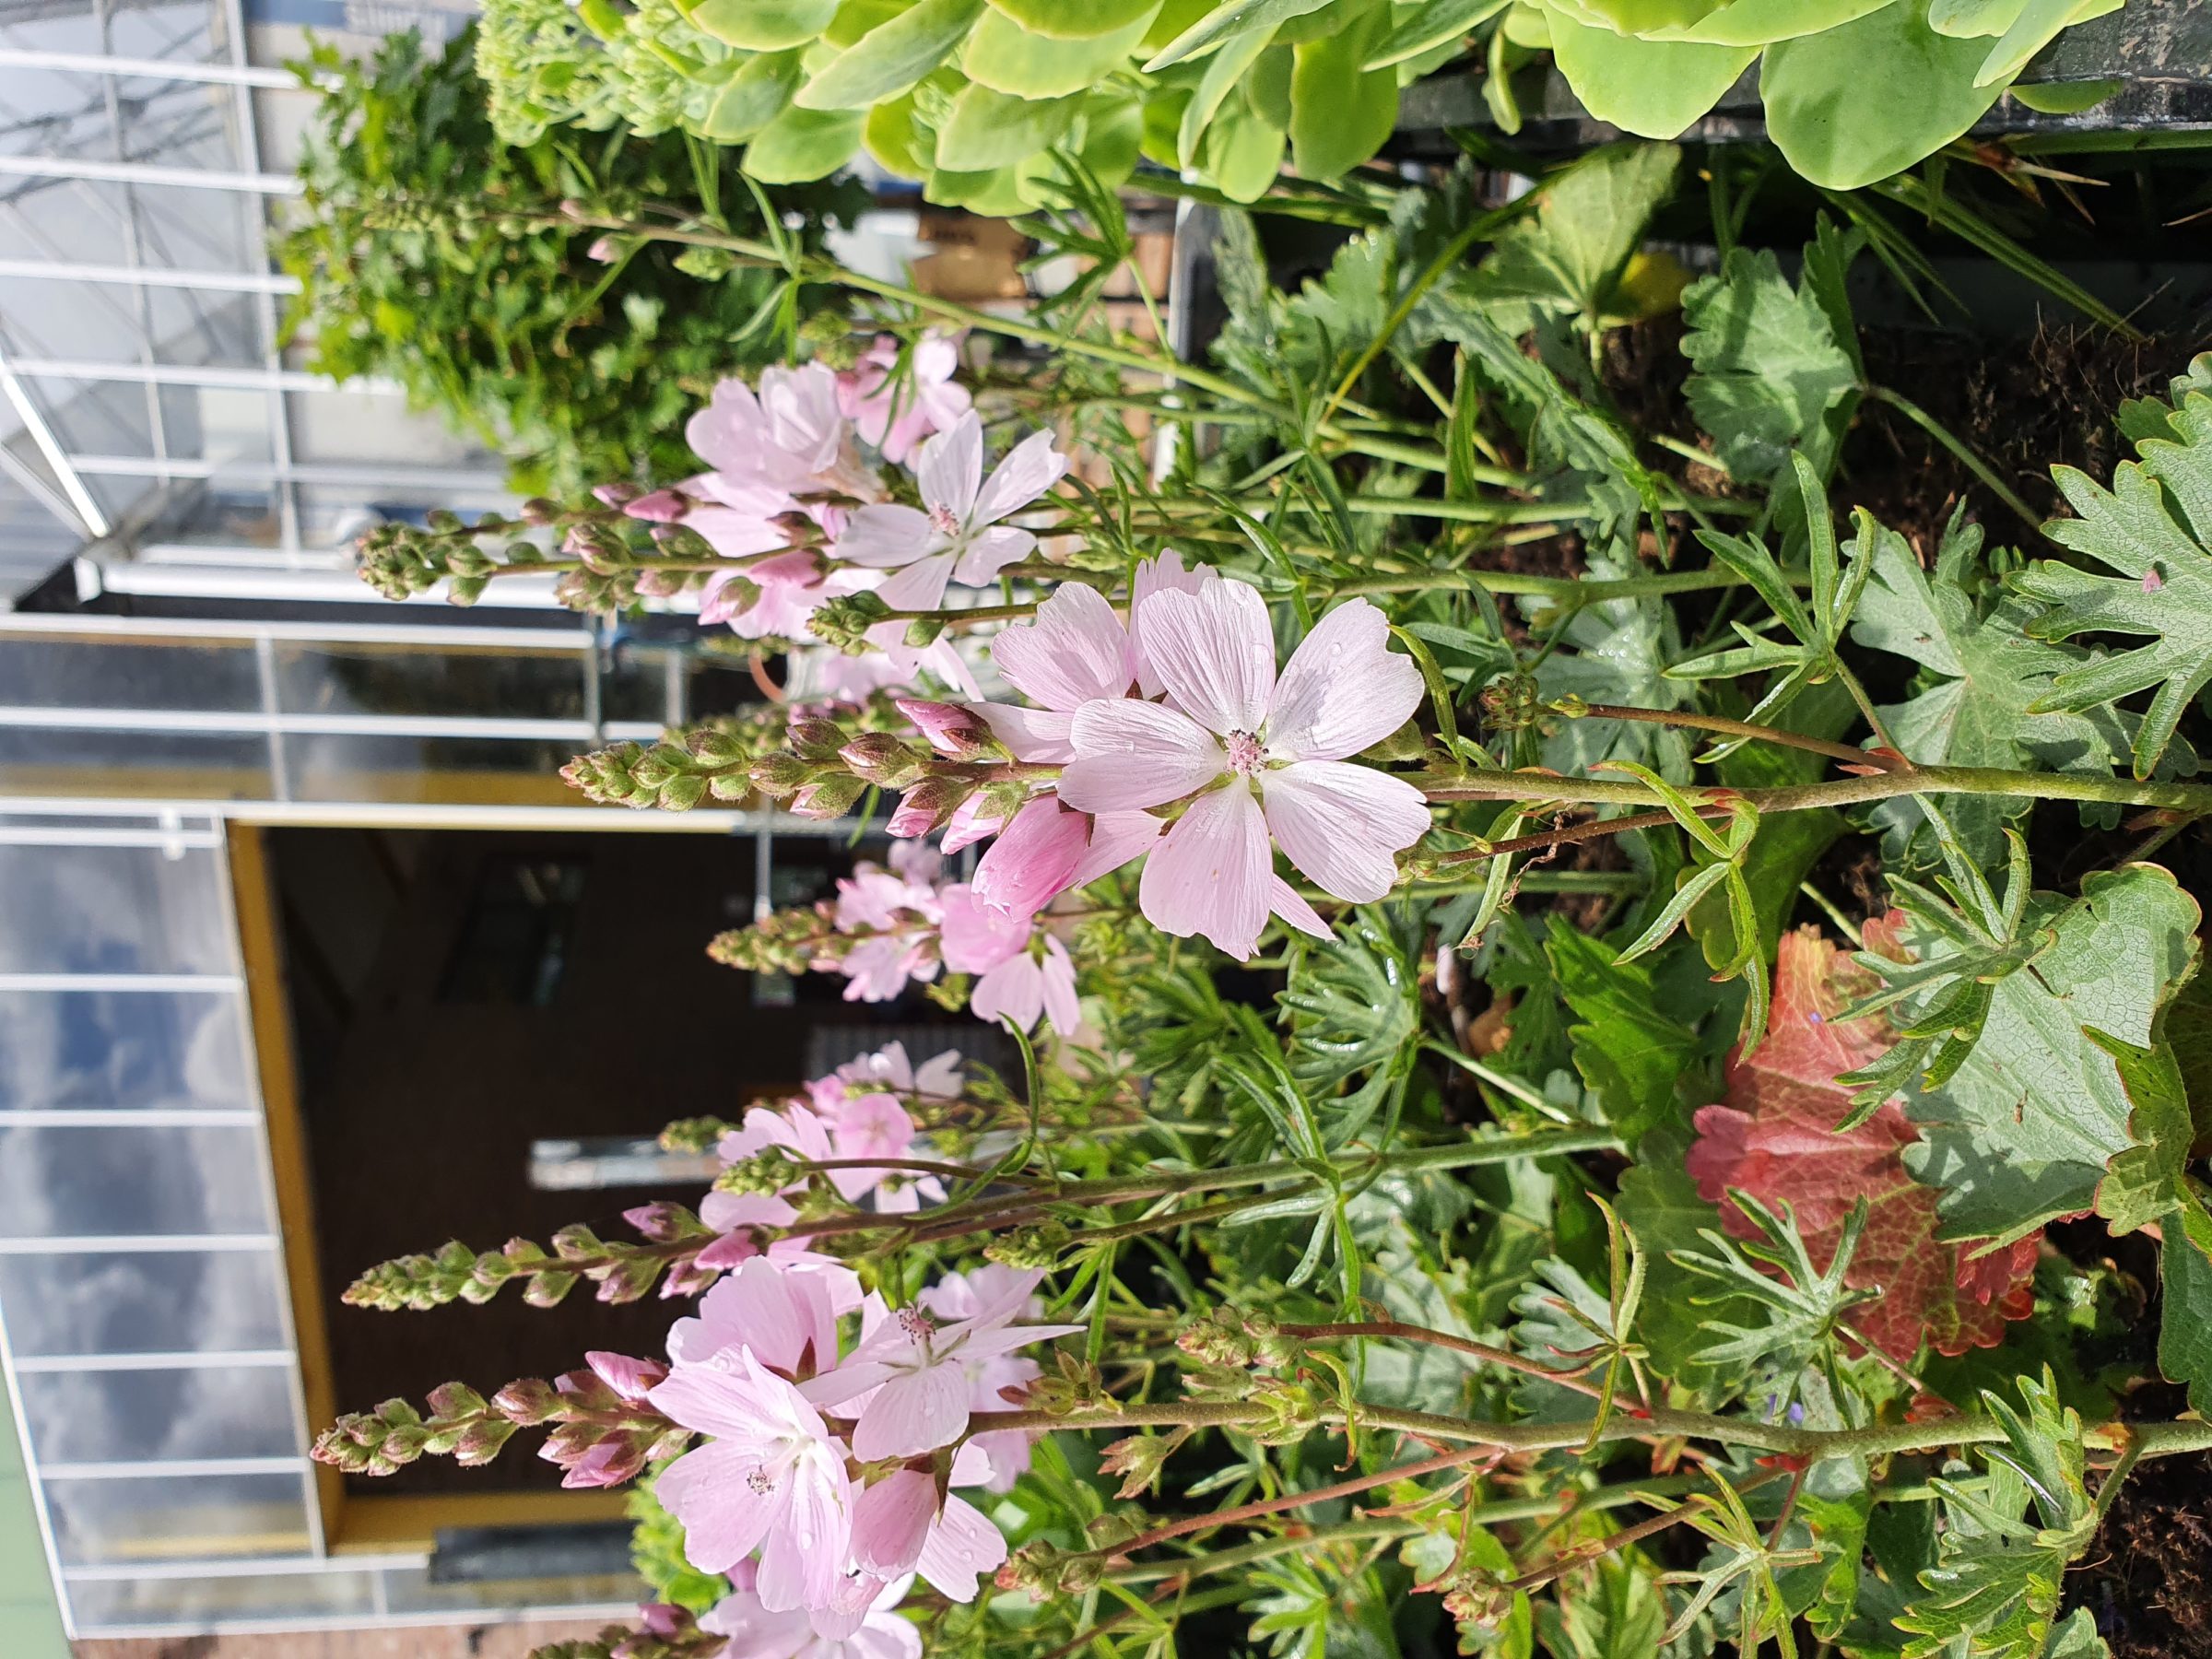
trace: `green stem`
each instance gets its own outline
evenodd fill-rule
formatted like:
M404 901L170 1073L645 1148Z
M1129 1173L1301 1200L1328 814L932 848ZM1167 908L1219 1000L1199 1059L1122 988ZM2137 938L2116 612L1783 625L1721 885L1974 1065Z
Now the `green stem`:
M1690 786L1680 792L1712 816L1725 815L1732 801L1747 802L1763 814L1841 807L1917 794L1951 794L2088 802L2153 807L2193 815L2212 814L2212 785L1970 767L1920 767L1802 785L1743 790ZM1643 784L1624 780L1558 777L1534 771L1471 773L1427 782L1423 791L1431 801L1529 802L1533 809L1568 804L1653 807L1665 805L1657 794ZM1487 858L1490 853L1476 848L1464 856ZM1438 862L1458 862L1463 855L1448 854Z
M1694 1439L1816 1461L1843 1456L1874 1457L2004 1441L2005 1430L1994 1418L1976 1414L1928 1422L1890 1422L1847 1430L1818 1430L1665 1408L1617 1410L1604 1420L1501 1423L1361 1404L1324 1414L1324 1424L1402 1431L1416 1436L1527 1453L1659 1437ZM1006 1430L1103 1430L1148 1427L1241 1428L1273 1421L1277 1414L1265 1405L1238 1401L1188 1401L1124 1405L1060 1413L1042 1410L977 1411L969 1420L971 1435ZM2186 1419L2154 1423L2112 1423L2089 1430L2088 1441L2101 1449L2153 1458L2212 1450L2212 1422Z

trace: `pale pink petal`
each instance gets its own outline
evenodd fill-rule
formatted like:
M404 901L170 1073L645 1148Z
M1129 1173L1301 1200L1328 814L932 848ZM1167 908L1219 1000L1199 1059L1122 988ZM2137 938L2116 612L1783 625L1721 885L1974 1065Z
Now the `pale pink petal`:
M788 546L790 538L780 525L723 506L701 506L688 514L683 523L706 539L719 556L729 558L748 557ZM760 567L755 567L746 572L756 581L763 580ZM813 573L818 578L818 566Z
M972 508L963 515L972 526L995 523L1042 497L1068 470L1068 459L1055 450L1051 431L1040 431L1030 435L1007 453L974 499Z
M1146 699L1157 698L1165 689L1143 652L1143 619L1147 599L1159 592L1195 593L1206 584L1219 579L1218 571L1204 564L1186 571L1179 553L1170 548L1155 559L1139 561L1133 582L1128 632L1137 663L1140 689Z
M959 852L998 832L1006 821L1005 817L985 811L985 796L979 791L957 808L942 837L942 850L947 854Z
M1064 770L1056 788L1062 800L1079 810L1097 812L1125 811L1163 805L1197 790L1221 774L1228 762L1220 745L1207 730L1180 711L1131 699L1094 700L1077 709L1070 730L1077 759Z
M935 1524L929 1527L915 1563L923 1579L954 1602L968 1603L974 1599L980 1576L994 1572L1007 1558L1007 1547L997 1528L976 1508L959 1497L948 1494Z
M913 467L921 495L929 509L945 509L955 521L964 524L970 521L982 480L983 441L981 419L971 412L921 445Z
M1388 625L1382 612L1362 598L1341 606L1324 618L1293 653L1276 688L1266 724L1267 753L1277 759L1337 760L1360 751L1393 733L1412 717L1425 693L1421 673L1409 656L1387 651Z
M933 537L928 516L912 507L893 503L865 505L854 512L832 550L837 558L852 563L878 568L906 567L930 551Z
M809 1659L842 1659L863 1653L863 1645L853 1640L872 1619L876 1605L882 1601L891 1588L881 1577L859 1570L842 1572L826 1602L805 1610L812 1633L835 1646L827 1652L818 1643L803 1650ZM734 1655L725 1653L714 1659L735 1659ZM911 1583L911 1574L902 1575L902 1583Z
M1176 936L1203 935L1229 955L1245 960L1252 956L1268 914L1270 861L1265 820L1244 779L1235 778L1227 787L1200 795L1150 853L1139 887L1140 910L1152 924Z
M1034 534L1014 526L995 525L983 529L968 538L956 566L955 580L968 586L983 586L996 580L1002 570L1028 557L1038 544Z
M808 1321L785 1283L786 1270L757 1255L712 1288L700 1300L698 1318L677 1320L669 1331L668 1352L680 1365L702 1362L726 1348L746 1345L762 1364L788 1374L800 1370L804 1362L818 1367L835 1355L834 1326L827 1348L818 1346L809 1359L808 1345L821 1343L821 1333Z
M747 1478L759 1463L755 1453L735 1442L714 1441L687 1453L664 1471L655 1483L655 1500L685 1526L685 1557L700 1571L724 1572L752 1553L776 1522L782 1506L779 1495L755 1493Z
M1082 1021L1074 964L1059 940L1047 935L1040 976L1042 1008L1056 1032L1065 1037L1073 1037Z
M731 1639L719 1659L795 1659L815 1643L816 1630L804 1609L770 1614L751 1589L750 1562L740 1562L736 1567L746 1571L747 1583L700 1618L699 1629Z
M1146 659L1173 703L1215 734L1257 733L1265 722L1275 682L1275 650L1267 606L1256 589L1241 582L1220 581L1193 594L1167 591L1155 594L1144 606L1143 645Z
M923 1659L924 1644L920 1630L915 1624L894 1614L873 1613L865 1625L849 1639L850 1659Z
M914 1070L912 1088L913 1094L928 1099L950 1100L959 1099L964 1085L959 1050L946 1050L926 1061Z
M1034 799L1020 809L979 861L972 884L976 896L989 905L1013 915L1030 916L1068 887L1088 851L1088 825L1083 815L1066 810L1053 796Z
M756 1436L760 1432L763 1408L759 1395L747 1380L721 1362L680 1365L650 1393L653 1407L686 1428L730 1441Z
M766 440L766 419L752 388L740 380L730 378L717 383L707 406L691 415L686 426L686 441L692 451L717 471L745 478L758 469L759 449Z
M946 888L941 897L944 913L939 948L946 966L955 972L986 973L1021 952L1035 930L1031 919L1014 915L983 902L968 884L960 884Z
M1075 758L1070 735L1073 714L1048 709L1032 709L1018 705L985 702L975 706L974 711L983 718L994 737L1019 761L1065 762Z
M1335 938L1334 931L1305 899L1279 877L1271 877L1269 905L1271 912L1293 928L1314 937L1326 940Z
M781 1523L771 1530L762 1546L757 1590L769 1609L827 1605L839 1589L851 1547L850 1488L841 1453L829 1453L826 1442L819 1455L810 1455L782 1477L784 1502Z
M1025 1032L1033 1029L1045 1007L1042 974L1035 959L1024 951L991 970L980 978L970 993L970 1011L975 1018L988 1021L1002 1020Z
M1267 828L1297 869L1332 896L1359 903L1382 899L1398 881L1394 854L1419 841L1430 826L1430 810L1419 791L1407 782L1372 768L1338 761L1303 761L1259 774Z
M1074 582L1064 583L1038 606L1034 622L1007 628L992 642L992 659L1004 678L1043 709L1071 714L1088 700L1124 697L1134 678L1134 661L1126 632L1109 602L1094 589Z
M887 606L895 610L930 611L939 607L949 578L952 562L951 556L939 554L919 559L898 571L875 591ZM894 630L902 639L909 624L903 620L881 625Z
M1120 868L1151 849L1166 828L1164 821L1141 811L1096 813L1091 821L1088 849L1070 883L1071 889L1084 886Z
M901 1467L856 1494L852 1533L853 1560L865 1572L887 1579L913 1570L938 1513L935 1478L925 1471Z
M919 1371L902 1373L885 1382L862 1415L852 1438L853 1453L865 1462L921 1454L955 1441L965 1428L970 1415L965 1377L957 1365L931 1364Z

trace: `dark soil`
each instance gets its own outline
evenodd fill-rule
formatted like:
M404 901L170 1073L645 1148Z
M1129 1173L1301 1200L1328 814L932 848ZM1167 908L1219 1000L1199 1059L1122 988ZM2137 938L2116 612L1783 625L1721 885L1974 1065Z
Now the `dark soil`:
M2130 1475L2088 1555L2068 1579L2068 1606L2090 1608L2116 1659L2212 1659L2212 1453L2145 1462Z

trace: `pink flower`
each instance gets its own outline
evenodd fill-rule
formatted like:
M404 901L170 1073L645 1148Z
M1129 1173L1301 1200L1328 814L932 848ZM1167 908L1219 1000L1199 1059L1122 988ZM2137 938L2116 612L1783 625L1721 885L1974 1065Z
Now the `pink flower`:
M852 371L840 376L841 406L864 441L877 447L887 461L902 465L920 441L954 424L971 409L971 394L952 378L959 366L956 340L935 333L925 335L911 348L911 382L901 384L893 375L900 351L896 339L879 335Z
M1128 633L1135 657L1141 695L1149 700L1159 697L1165 688L1146 655L1144 619L1149 598L1165 591L1194 594L1218 579L1218 572L1207 565L1185 571L1178 552L1171 548L1153 559L1139 561L1133 582Z
M948 854L964 849L998 832L1007 821L1007 817L987 809L984 794L981 791L971 795L956 809L941 839L942 850Z
M932 1315L949 1322L971 1317L985 1308L1017 1298L1024 1317L1035 1318L1044 1311L1041 1300L1033 1294L1041 1276L994 1264L965 1274L951 1272L918 1293L917 1301ZM980 1486L995 1492L1008 1491L1031 1464L1031 1448L1043 1431L1015 1429L986 1431L963 1441L955 1459L952 1485ZM1013 1397L1041 1375L1041 1368L1033 1360L1010 1353L979 1359L967 1367L971 1411L1002 1410L1013 1405Z
M759 486L794 495L829 490L866 499L877 494L877 482L852 456L849 432L840 411L836 376L825 365L810 364L795 370L772 367L761 372L758 393L739 379L719 382L708 406L692 416L685 429L688 443L728 486Z
M723 1236L699 1253L695 1265L705 1270L730 1270L761 1255L782 1268L823 1275L839 1313L857 1308L861 1299L857 1275L837 1259L808 1249L803 1239L772 1238L763 1246L759 1233L784 1230L798 1221L798 1211L784 1198L764 1194L742 1194L715 1191L706 1194L699 1208L700 1220Z
M700 1364L740 1347L748 1348L759 1363L790 1380L802 1381L835 1365L839 1355L838 1321L840 1314L860 1305L855 1275L853 1300L842 1307L832 1277L756 1255L708 1290L700 1300L698 1316L676 1321L668 1335L668 1353L677 1365Z
M877 1158L902 1159L912 1157L916 1130L912 1118L891 1094L879 1092L848 1097L833 1133L837 1157L849 1159ZM875 1208L880 1213L910 1213L917 1208L921 1200L941 1201L944 1188L934 1176L916 1177L890 1170L853 1169L833 1172L832 1181L849 1201L873 1193Z
M686 1557L701 1571L722 1572L759 1548L758 1584L760 1603L771 1611L827 1605L834 1594L850 1546L851 1498L843 1450L797 1387L766 1369L747 1347L738 1347L701 1363L681 1365L651 1394L653 1406L683 1427L714 1438L679 1458L657 1479L656 1498L686 1528Z
M1387 622L1371 605L1358 599L1327 615L1300 645L1277 679L1267 607L1253 587L1224 580L1194 593L1159 592L1146 606L1146 654L1171 700L1167 706L1124 699L1087 702L1070 725L1076 758L1061 774L1059 797L1080 810L1117 813L1195 796L1147 860L1138 897L1146 919L1173 935L1203 935L1232 957L1251 956L1271 909L1324 937L1327 929L1271 868L1270 834L1301 873L1338 898L1363 902L1382 898L1396 882L1395 854L1425 834L1430 820L1422 794L1407 781L1344 759L1401 726L1419 704L1424 687L1415 664L1386 650Z
M992 658L1000 675L1038 706L984 703L977 711L1018 760L1065 762L1075 758L1068 733L1075 712L1087 701L1127 696L1137 676L1136 653L1127 632L1106 599L1091 587L1072 582L1064 583L1038 606L1033 621L1006 627L992 641Z
M841 1066L834 1076L845 1084L880 1088L902 1096L948 1102L959 1100L963 1085L959 1051L945 1050L916 1067L912 1065L901 1042L895 1041L878 1051Z
M922 1454L952 1442L966 1430L971 1408L971 1371L984 1361L1033 1343L1082 1329L1079 1325L1012 1324L1042 1275L1022 1275L1018 1295L1010 1292L956 1324L942 1326L919 1307L877 1314L860 1342L838 1370L807 1384L807 1398L832 1407L867 1394L853 1434L853 1454L865 1462Z
M981 976L971 994L970 1009L980 1019L1004 1018L1026 1032L1034 1028L1041 1015L1049 1015L1056 1031L1071 1036L1081 1023L1073 964L1061 942L1046 934L1038 944L1035 919L1015 915L982 901L972 888L958 886L946 889L940 948L947 968Z
M1048 1018L1056 1033L1066 1039L1075 1036L1082 1022L1074 964L1062 942L1047 934L1035 951L1025 950L982 976L970 993L970 1011L980 1019L1001 1019L1026 1032L1034 1029L1041 1016Z
M855 1562L864 1571L887 1579L913 1571L952 1601L966 1603L974 1599L980 1576L995 1571L1008 1557L1005 1537L981 1511L950 1491L940 1497L935 1473L909 1466L898 1469L855 1495L852 1547ZM974 1474L988 1463L963 1451L954 1465L953 1485L979 1485Z
M921 1659L924 1645L917 1627L893 1611L908 1586L901 1581L881 1588L871 1605L864 1604L853 1617L831 1617L798 1610L771 1612L752 1587L743 1583L698 1621L700 1630L729 1639L719 1659Z
M889 502L865 506L853 513L835 548L838 558L865 566L897 569L924 564L934 571L935 593L926 603L891 601L897 608L934 609L947 579L976 587L992 582L1005 566L1024 558L1037 544L1033 534L1000 522L1043 496L1067 470L1067 459L1055 450L1050 431L1033 433L1003 459L986 481L982 473L983 438L981 419L971 411L922 446L913 468L924 506L921 510Z

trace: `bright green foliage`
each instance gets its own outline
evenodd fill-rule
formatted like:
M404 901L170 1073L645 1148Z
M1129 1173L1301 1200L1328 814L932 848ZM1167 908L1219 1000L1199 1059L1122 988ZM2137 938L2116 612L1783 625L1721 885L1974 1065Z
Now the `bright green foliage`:
M1681 1090L1703 1050L1700 1034L1662 1008L1649 963L1622 959L1602 941L1574 931L1555 916L1546 947L1560 989L1578 1022L1569 1029L1576 1067L1623 1138L1633 1144L1653 1129L1686 1121Z
M2201 1413L2212 1409L2212 1219L2200 1198L2192 1192L2165 1225L2161 1258L2163 1308L2159 1346L2159 1367L2169 1380L2187 1384L2192 1407Z
M1927 1136L1907 1158L1916 1178L1941 1187L1945 1235L2012 1240L2053 1217L2096 1207L2108 1164L2132 1147L2164 1145L2152 1164L2180 1152L2169 1109L2151 1095L2171 1093L2170 1057L2121 1063L2115 1054L2158 1047L2161 1012L2195 964L2199 907L2161 867L2133 865L2091 875L2074 901L2041 893L2017 904L2018 926L1994 938L1934 894L1892 878L1920 962L1903 966L1869 953L1857 959L1888 979L1892 1018L1908 1037L1891 1055L1908 1054L1908 1066L1888 1068L1871 1088L1907 1088L1907 1111ZM2144 1159L2124 1164L2112 1202L2133 1222L2145 1201L2119 1205L2119 1192L2146 1185ZM1973 1022L1961 1013L1962 998L1987 1007L1963 1054L1947 1059L1936 1041L1954 1047ZM1932 1068L1915 1088L1911 1068Z
M1933 571L1924 571L1901 536L1876 529L1869 582L1854 613L1851 636L1857 643L1918 663L1917 695L1878 710L1901 752L1917 764L2028 769L2108 776L2127 747L2126 735L2109 711L2094 706L2081 712L2047 707L2053 682L2088 661L2084 653L2029 637L2027 606L1989 582L1981 559L1981 530L1956 515L1945 533ZM2001 829L2027 815L2030 801L1984 798L1956 803L1947 816L1962 844L1975 862L1986 865L2001 855ZM1895 866L1910 869L1933 864L1940 854L1925 818L1909 798L1882 804L1870 816L1885 833L1885 857ZM1868 557L1855 542L1849 548L1853 559Z
M2004 1443L1981 1450L1989 1477L1978 1491L1962 1481L1938 1480L1948 1524L1936 1566L1921 1574L1924 1589L1896 1623L1914 1637L1904 1648L1905 1659L1936 1659L1954 1640L1968 1639L1972 1653L1993 1659L2042 1659L2053 1630L2065 1567L2088 1547L2097 1521L2084 1481L2086 1460L2080 1418L2056 1402L2054 1380L2047 1372L2041 1381L2021 1379L2022 1410L1994 1394L1985 1394L1983 1405L2004 1431Z
M1768 132L1794 168L1818 185L1855 189L1904 171L1964 134L2004 92L2031 57L2067 26L2117 8L2119 0L2038 0L1994 8L2007 18L1994 29L1938 0L1520 0L1506 23L1521 36L1549 41L1561 73L1590 112L1644 137L1674 138L1710 110L1755 60Z
M2017 579L2018 591L2046 607L2028 626L2041 639L2061 640L2087 632L2151 637L2156 642L2106 654L2058 676L2038 707L2077 712L2091 710L2156 687L2132 746L2136 776L2149 776L2165 756L2182 713L2212 677L2212 392L2186 389L2167 420L2167 435L2147 437L2136 443L2139 460L2120 465L2109 492L2073 468L2056 468L2057 482L2079 517L2055 521L2047 530L2053 540L2119 574L2100 577L2056 562L2041 562Z
M1685 354L1694 366L1684 394L1729 475L1747 483L1769 484L1787 469L1792 450L1830 458L1855 405L1860 375L1853 350L1842 341L1811 279L1793 290L1771 251L1731 249L1720 273L1693 284L1683 295Z
M1419 1028L1418 972L1404 946L1378 912L1368 912L1343 936L1308 951L1280 998L1290 1030L1289 1066L1300 1084L1324 1099L1348 1079L1366 1072L1366 1079L1330 1107L1334 1132L1346 1135L1356 1133L1402 1088L1413 1057L1409 1042Z
M649 0L629 12L601 5L578 12L548 0L491 0L485 65L501 132L525 140L553 123L681 129L747 148L744 166L754 178L790 182L828 176L862 150L892 172L918 180L931 201L1009 215L1065 199L1057 148L1113 186L1129 177L1142 148L1163 166L1191 169L1240 201L1265 193L1288 156L1303 176L1330 180L1370 159L1393 130L1401 83L1456 52L1472 21L1418 29L1417 8L1380 0L1125 0L1081 7L1011 0Z
M1680 155L1674 146L1622 144L1601 148L1546 179L1533 212L1502 230L1477 268L1459 285L1458 292L1512 335L1524 334L1540 312L1563 312L1592 327L1624 309L1614 291L1653 212L1672 194Z
M589 255L597 232L559 222L563 199L624 205L641 197L700 203L703 179L682 139L537 135L518 146L494 135L473 69L473 36L465 34L433 56L411 35L393 37L369 65L351 65L322 48L312 64L332 85L301 160L306 208L278 245L279 263L303 284L288 324L313 340L309 367L341 380L377 374L399 381L412 401L511 459L517 489L573 495L599 481L696 470L681 435L684 418L719 377L782 357L785 343L761 323L777 284L768 273L737 273L701 282L670 244L621 245L605 264ZM818 189L771 196L777 210L802 213L809 243L818 241L828 216L855 211L855 192ZM740 228L750 228L759 213L731 159L708 160L703 180Z

